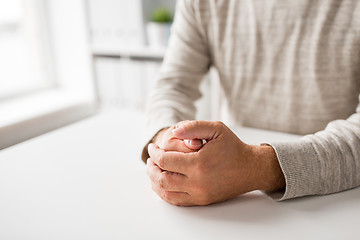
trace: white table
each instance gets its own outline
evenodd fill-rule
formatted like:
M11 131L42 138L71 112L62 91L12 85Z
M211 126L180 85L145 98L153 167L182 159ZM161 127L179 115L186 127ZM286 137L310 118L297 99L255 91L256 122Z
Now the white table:
M142 116L124 112L101 114L4 150L0 152L0 240L19 239L53 240L59 239L237 239L360 239L358 231L360 211L360 188L333 195L318 197L310 197L280 202L276 202L259 192L253 192L223 203L202 207L178 207L168 204L157 197L152 191L145 170L145 166L140 160L141 147L139 143L143 133ZM239 134L242 139L252 143L274 139L291 140L298 136L247 129L240 129Z

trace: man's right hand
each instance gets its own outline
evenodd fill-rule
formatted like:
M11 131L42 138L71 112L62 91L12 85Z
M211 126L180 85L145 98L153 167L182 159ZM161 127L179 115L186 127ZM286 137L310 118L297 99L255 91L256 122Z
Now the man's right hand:
M154 139L153 142L157 145L162 149L166 151L175 151L187 153L189 152L193 152L199 150L203 145L203 144L202 140L198 139L182 139L176 138L172 132L173 129L175 129L175 126L171 127L160 130Z
M162 150L167 151L172 151L189 153L190 152L195 152L202 148L203 144L202 140L198 139L193 139L189 140L176 138L172 132L173 129L175 129L175 126L160 130L153 140L152 142L159 146ZM164 171L149 158L148 157L147 162L147 172L150 178L151 182L152 188L159 196L163 198L167 194L163 187L163 179L170 175L174 178L179 179L179 182L182 182L185 176L179 173L175 173L168 171ZM185 194L183 193L177 193L180 194ZM177 194L176 192L172 194Z

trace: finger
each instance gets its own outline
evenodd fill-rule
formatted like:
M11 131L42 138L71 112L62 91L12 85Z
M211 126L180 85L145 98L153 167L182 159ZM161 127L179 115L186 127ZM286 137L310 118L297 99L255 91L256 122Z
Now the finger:
M209 141L210 140L217 138L220 134L224 125L220 122L206 121L189 121L185 122L182 122L178 124L176 128L172 130L172 132L176 137L184 139L204 139Z
M151 159L152 158L148 158L146 163L147 165L147 173L152 180L154 178L151 176L154 176L161 173L162 171L163 170L159 168Z
M181 174L165 171L163 171L149 158L147 162L147 172L153 184L157 185L160 189L168 191L183 192L187 192L187 190L188 178L185 176Z
M152 184L152 188L160 198L169 203L178 206L189 206L193 205L191 200L191 196L189 194L182 192L167 191L159 188L156 184Z
M193 150L197 150L201 149L203 145L203 141L200 139L184 139L184 143L188 148Z
M170 151L165 151L161 149L155 144L149 144L148 149L149 154L151 159L157 166L163 170L182 174L187 175L188 170L192 165L194 161L196 152L190 153L186 153Z
M197 149L193 149L196 147L191 146L187 146L184 140L176 138L172 138L160 145L158 145L159 147L160 148L166 151L173 151L187 153L199 150Z

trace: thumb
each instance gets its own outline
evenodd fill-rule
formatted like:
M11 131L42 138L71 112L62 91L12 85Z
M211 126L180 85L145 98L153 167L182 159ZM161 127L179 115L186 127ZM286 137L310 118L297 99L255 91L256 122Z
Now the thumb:
M183 122L180 122L172 131L173 134L177 137L183 139L204 139L208 141L217 138L220 134L222 130L223 123L219 122L207 121L187 121Z
M201 149L203 145L203 141L200 139L184 139L184 144L189 148L193 150L197 150Z

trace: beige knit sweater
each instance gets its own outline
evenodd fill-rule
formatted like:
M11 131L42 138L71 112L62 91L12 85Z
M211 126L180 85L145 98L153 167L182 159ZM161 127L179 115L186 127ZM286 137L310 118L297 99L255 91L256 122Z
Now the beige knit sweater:
M193 102L200 97L199 83L212 65L219 73L221 85L233 123L246 126L306 135L296 142L269 143L275 150L286 180L286 191L272 195L276 199L280 200L307 195L328 194L352 188L360 185L360 107L359 103L360 83L360 0L305 0L299 1L279 0L179 0L170 42L157 84L148 108L148 139L161 128L172 125L184 119L194 119L196 110Z

